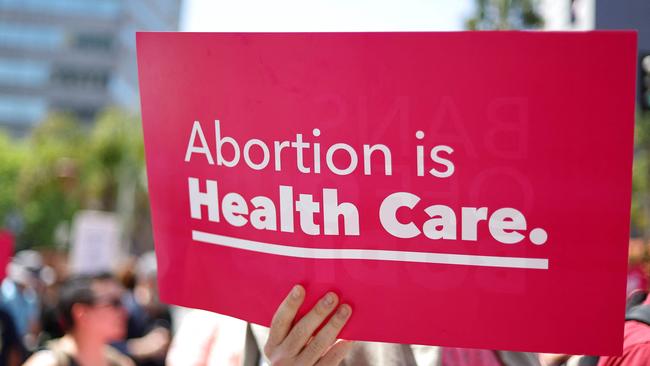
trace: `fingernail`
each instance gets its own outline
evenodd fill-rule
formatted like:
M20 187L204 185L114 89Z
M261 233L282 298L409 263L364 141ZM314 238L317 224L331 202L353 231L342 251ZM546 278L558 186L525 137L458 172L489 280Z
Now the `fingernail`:
M344 319L345 318L349 315L350 311L349 306L345 304L341 306L340 306L337 312L337 316Z
M333 305L335 300L335 298L333 294L332 293L328 293L323 300L324 305L329 306Z
M298 299L300 298L302 294L302 290L301 286L297 285L293 287L292 292L292 296L294 299Z

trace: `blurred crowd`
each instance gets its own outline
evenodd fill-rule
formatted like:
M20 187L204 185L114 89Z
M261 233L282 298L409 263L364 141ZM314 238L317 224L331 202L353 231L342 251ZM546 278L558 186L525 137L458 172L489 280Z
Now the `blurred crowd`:
M24 250L15 253L7 267L0 289L0 365L12 366L25 364L29 366L68 365L104 365L108 359L109 365L122 366L199 365L203 366L226 365L243 365L245 355L250 353L246 348L257 336L256 365L265 364L261 351L264 340L264 329L249 325L242 321L208 312L168 306L160 301L157 289L156 255L152 252L125 260L114 273L69 274L66 255L58 253ZM601 365L604 360L585 356L520 354L496 351L436 348L438 364L455 366L462 365L504 365L504 357L529 365ZM648 243L640 239L631 239L630 244L627 285L628 297L633 298L639 293L647 291L649 286L650 250ZM366 344L357 348L375 357L389 351L389 346ZM411 346L416 359L425 357L430 347ZM650 356L644 361L650 363Z
M7 267L6 276L2 282L0 294L0 322L1 332L0 365L21 365L26 359L42 350L62 349L62 353L74 354L82 349L81 343L87 341L90 348L94 342L103 349L108 342L113 349L129 358L123 358L116 354L117 359L132 360L135 365L151 366L164 365L171 338L171 317L169 307L159 301L156 280L156 261L153 251L136 258L128 258L115 273L68 274L65 256L49 253L43 254L33 250L24 250L15 254ZM41 360L36 364L51 365L39 356ZM79 348L66 353L66 347ZM56 356L56 352L49 352L49 357ZM91 361L81 364L96 364ZM75 365L73 361L64 364Z

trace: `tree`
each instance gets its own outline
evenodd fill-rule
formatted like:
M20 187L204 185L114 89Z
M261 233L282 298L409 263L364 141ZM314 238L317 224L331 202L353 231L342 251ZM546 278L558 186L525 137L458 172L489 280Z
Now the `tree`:
M59 223L70 219L75 211L81 207L81 201L82 193L77 182L77 173L78 167L85 150L85 140L83 131L79 126L78 122L68 115L58 114L51 116L34 129L28 139L24 142L27 153L16 181L17 208L24 221L24 227L18 236L18 247L50 246L54 243L53 239L54 233Z
M104 210L113 211L118 210L120 190L132 185L135 187L128 189L144 189L144 182L142 176L144 169L144 152L143 139L140 120L136 116L117 109L109 109L100 115L89 134L87 143L88 148L83 161L82 179L86 190L86 205Z
M0 223L0 227L5 226L11 226L10 219L17 214L17 197L16 184L21 168L25 162L27 151L23 145L17 141L12 140L9 135L0 131Z
M473 16L465 21L467 30L494 30L523 29L540 28L543 24L543 20L537 11L538 1L534 0L476 0L475 12Z
M633 170L632 191L631 216L631 221L633 234L641 235L646 239L650 238L650 114L646 113L638 113L635 125L635 141Z
M133 242L149 250L152 242L150 222L143 139L140 117L118 109L109 109L99 116L88 139L88 153L84 160L82 181L86 191L86 202L85 206L104 210L117 212L121 219L124 232L124 241L128 244Z
M93 125L84 125L67 114L53 114L34 129L24 141L12 140L6 135L0 134L0 177L3 183L0 188L0 225L11 215L22 217L23 227L17 234L18 248L39 247L49 247L55 244L55 233L60 226L67 227L79 209L93 209L117 212L122 219L125 242L131 242L135 236L150 245L149 207L147 195L143 140L140 121L137 116L115 109L109 109L100 115Z

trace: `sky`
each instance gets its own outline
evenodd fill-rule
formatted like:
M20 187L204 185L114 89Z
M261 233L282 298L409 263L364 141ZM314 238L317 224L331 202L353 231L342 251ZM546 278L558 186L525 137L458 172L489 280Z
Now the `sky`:
M465 19L470 16L474 0L295 0L185 0L181 16L180 27L181 31L229 31L233 32L278 31L440 31L462 30Z

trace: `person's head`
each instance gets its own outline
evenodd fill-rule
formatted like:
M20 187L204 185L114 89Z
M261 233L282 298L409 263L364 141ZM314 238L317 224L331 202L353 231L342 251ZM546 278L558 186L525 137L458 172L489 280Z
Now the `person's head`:
M41 254L33 250L23 250L16 253L7 267L7 276L17 285L21 288L25 288L38 289L40 282L40 277L43 266L43 260Z
M60 289L58 309L62 325L66 333L88 334L100 338L106 342L118 340L124 337L126 330L126 312L122 304L123 288L111 274L101 274L97 275L84 275L72 277L63 283Z
M135 265L136 280L136 285L134 291L134 295L137 302L142 306L155 308L160 305L157 286L157 265L155 253L152 251L142 254Z

